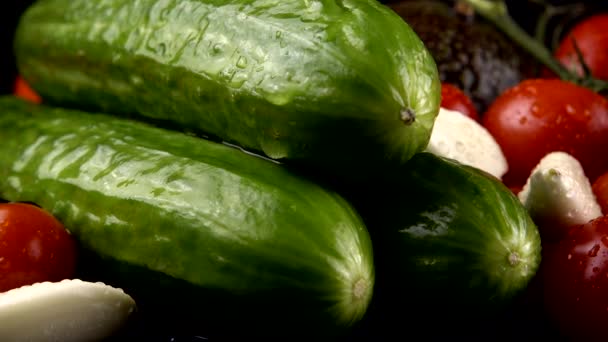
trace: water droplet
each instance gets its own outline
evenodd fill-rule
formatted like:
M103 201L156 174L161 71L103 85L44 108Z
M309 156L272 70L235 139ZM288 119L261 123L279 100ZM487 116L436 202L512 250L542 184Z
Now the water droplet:
M237 61L236 66L241 69L242 69L246 68L248 63L246 57L242 56L240 56Z
M588 252L588 256L591 257L596 257L600 249L600 245L599 244L595 244Z
M283 40L281 40L279 44L281 48L285 48L287 45L287 43Z
M221 53L222 51L222 45L219 43L217 43L213 45L212 50L212 54L216 55Z
M276 31L275 33L275 37L276 39L280 39L280 38L282 34L282 32L280 31Z
M576 114L576 110L572 105L568 104L565 107L566 112L571 115Z
M532 95L536 95L537 93L537 88L532 86L527 86L525 90L531 94Z
M222 70L219 74L220 76L230 82L234 76L236 72L236 70L231 68L229 68Z
M608 236L603 236L601 239L602 244L606 247L608 247Z
M531 108L530 110L533 116L539 117L540 115L540 109L538 105L534 104Z
M522 116L519 118L519 122L521 125L525 125L526 124L528 119L527 118L526 116Z
M567 259L570 260L572 259L572 254L568 254Z
M143 83L143 79L141 77L134 75L133 74L130 78L132 84L135 85L141 85Z
M589 119L591 117L591 113L589 109L585 109L583 114L585 118Z
M166 44L164 43L160 43L157 47L156 51L162 56L164 56L166 52Z
M238 88L242 87L245 82L246 82L246 78L242 78L242 77L239 78L234 76L230 82L230 86L234 88Z
M171 13L171 9L170 8L166 8L160 11L160 18L158 19L165 21L163 20L167 20L167 18L170 14Z
M272 159L280 159L285 158L288 154L288 150L285 145L280 141L269 138L262 141L262 149L265 155Z

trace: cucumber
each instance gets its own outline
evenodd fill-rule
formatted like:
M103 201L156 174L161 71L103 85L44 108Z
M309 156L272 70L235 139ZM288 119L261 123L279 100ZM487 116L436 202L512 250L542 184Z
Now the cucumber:
M485 317L499 317L513 307L536 274L541 258L541 242L537 227L518 198L497 178L481 170L429 152L423 152L416 155L402 167L374 183L343 192L363 218L374 242L376 274L375 305L383 321L393 321L399 331L403 330L406 316L411 330L428 328L427 335L446 333L450 336L480 331ZM505 324L501 329L513 329Z
M173 304L176 311L164 312L163 321L176 315L202 327L210 319L230 323L231 332L241 333L247 323L251 333L280 334L306 326L315 334L341 334L363 317L373 292L374 274L371 239L362 221L352 206L339 195L276 163L225 145L151 126L141 122L100 114L29 104L11 97L2 97L0 102L0 197L10 200L34 202L52 213L69 229L83 248L80 269L84 269L82 279L100 281L130 293L143 311L156 305Z
M390 9L374 0L235 0L231 1L199 0L47 0L35 2L22 16L16 32L14 47L19 72L46 102L63 106L137 117L180 130L228 142L277 160L287 161L344 177L365 178L377 171L379 163L399 164L427 146L440 102L440 83L435 62L420 39L408 25Z

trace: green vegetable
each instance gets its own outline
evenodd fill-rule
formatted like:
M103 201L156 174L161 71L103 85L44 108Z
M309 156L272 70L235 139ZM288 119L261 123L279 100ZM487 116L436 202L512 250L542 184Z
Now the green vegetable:
M315 167L341 176L362 177L378 170L380 163L402 163L427 145L440 102L440 84L435 63L423 43L410 27L390 9L374 0L258 0L254 1L150 0L46 0L35 3L22 16L15 38L15 52L19 70L27 82L49 103L126 115L135 115L165 124L169 127L214 137L273 158Z
M415 318L407 318L411 329L418 329L422 326L431 327L429 334L443 333L456 334L456 330L447 329L448 325L456 329L480 330L477 324L479 318L500 313L526 288L536 273L541 259L541 247L538 229L517 197L496 178L478 169L424 152L416 155L400 169L369 186L353 189L346 195L361 214L374 242L376 273L376 291L381 312L396 312L385 319L397 322L399 330L403 328L406 313Z
M0 197L13 201L31 201L50 211L71 231L83 247L83 253L99 257L99 264L107 274L128 281L115 283L109 278L96 279L127 290L144 312L158 301L179 302L182 313L200 325L204 314L231 324L233 330L240 320L267 334L278 333L281 328L294 329L307 325L316 335L334 329L338 332L360 320L365 313L373 291L374 277L371 242L367 231L358 215L344 199L277 164L225 145L115 117L36 105L5 97L0 102ZM84 258L82 266L91 277L98 270ZM140 293L151 294L153 301L140 300ZM166 319L178 312L164 312Z

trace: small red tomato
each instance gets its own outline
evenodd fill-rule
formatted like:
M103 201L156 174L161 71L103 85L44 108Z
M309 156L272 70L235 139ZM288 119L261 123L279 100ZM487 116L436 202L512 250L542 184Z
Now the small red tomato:
M522 191L523 187L524 186L509 186L509 189L516 195L517 195Z
M595 181L592 185L593 192L596 197L597 201L601 208L604 215L608 214L608 172L606 172L595 180Z
M41 103L41 98L29 85L21 76L17 76L14 86L14 95L30 101L34 103Z
M482 123L497 141L507 160L510 169L503 178L504 183L510 186L522 186L533 169L548 152L561 151L569 153L579 161L591 182L608 169L608 105L608 100L588 89L560 79L528 79L501 94L490 106L482 118Z
M608 320L608 216L603 216L583 225L573 227L565 238L555 245L545 244L542 265L544 304L546 312L551 321L566 335L578 341L604 340L606 336L605 325Z
M469 117L479 122L479 117L473 103L469 97L459 88L451 84L446 83L442 83L441 88L441 107L451 110L460 112Z
M583 69L574 45L574 41L580 51L584 61L594 77L601 79L608 80L608 12L587 17L577 24L567 33L554 53L555 58L566 67L579 75L583 76Z
M76 245L74 239L58 220L48 212L34 205L25 203L1 203L0 208L0 292L41 281L58 281L72 277L75 271L76 259Z

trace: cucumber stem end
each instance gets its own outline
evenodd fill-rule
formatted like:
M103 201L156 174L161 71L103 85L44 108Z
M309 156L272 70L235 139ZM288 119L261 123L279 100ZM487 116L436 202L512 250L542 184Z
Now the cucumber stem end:
M520 263L521 259L518 253L516 252L511 252L508 256L508 260L510 265L514 267L515 266L516 266Z
M416 119L416 116L413 110L409 108L402 108L399 114L400 116L400 120L406 125L410 125L414 123Z
M362 278L360 279L354 283L353 288L353 295L356 300L361 299L365 297L367 292L368 284L368 282L364 279Z

